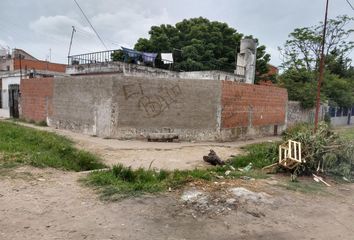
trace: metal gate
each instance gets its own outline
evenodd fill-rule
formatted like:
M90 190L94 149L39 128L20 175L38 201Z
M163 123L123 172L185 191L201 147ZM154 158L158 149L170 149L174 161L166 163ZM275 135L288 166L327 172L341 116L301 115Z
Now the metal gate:
M10 84L8 89L9 93L9 103L10 117L15 118L19 118L19 85L17 84Z

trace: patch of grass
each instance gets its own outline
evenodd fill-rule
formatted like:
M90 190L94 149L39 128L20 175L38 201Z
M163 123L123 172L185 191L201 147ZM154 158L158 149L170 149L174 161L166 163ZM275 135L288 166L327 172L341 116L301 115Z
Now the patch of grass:
M160 170L160 171L140 169L134 170L129 167L125 167L120 164L114 166L108 171L96 171L91 173L83 180L87 185L99 188L101 193L101 197L106 200L115 200L130 196L136 196L145 193L155 193L167 190L169 188L178 188L189 182L196 180L204 180L209 181L215 179L211 171L197 169L189 171L182 171L178 170L172 171Z
M276 162L278 158L278 147L279 143L262 143L258 144L255 144L249 145L243 148L247 151L247 154L234 157L230 162L230 166L231 165L236 168L241 168L246 166L250 163L254 164L253 165L253 168L262 168Z
M90 173L87 177L81 180L87 185L97 188L101 194L101 198L104 200L118 200L127 197L140 195L146 193L155 193L165 191L170 188L177 189L190 182L198 180L211 181L218 181L220 177L224 179L229 179L238 178L242 176L246 176L258 179L267 177L265 174L258 170L254 170L247 173L243 173L238 171L232 171L226 177L225 172L230 169L227 165L220 167L205 169L184 170L184 171L179 170L171 171L162 170L158 171L154 170L146 170L141 168L134 170L129 167L125 167L122 165L115 165L113 168L107 171L97 171Z
M314 182L304 181L298 181L294 182L290 181L284 184L280 184L279 186L292 191L299 192L307 194L323 194L327 193L323 184Z
M48 126L46 121L44 120L40 121L36 121L32 119L19 118L17 119L9 118L11 119L6 119L12 122L20 122L25 123L32 124L37 126L46 127Z
M337 129L338 134L344 139L350 141L354 141L354 128L343 128L338 130Z
M118 164L108 171L98 171L90 173L83 181L88 185L96 188L100 191L102 199L107 200L118 200L126 197L140 195L144 193L155 193L167 190L169 188L175 189L180 187L189 182L197 180L214 181L225 179L233 179L245 176L257 179L269 177L258 168L266 166L274 162L275 155L276 143L263 143L251 145L246 147L247 155L240 156L236 157L223 166L212 167L207 169L198 169L181 171L181 170L170 171L160 170L161 171L139 169L135 170ZM251 161L254 166L252 170L246 173L235 170L234 169L239 167L243 167L249 164ZM229 170L228 175L224 174Z
M81 171L104 168L105 166L98 157L88 152L76 149L70 140L62 136L47 132L33 129L8 122L0 122L0 168L7 168L25 164L31 165L37 167L51 167L66 170Z

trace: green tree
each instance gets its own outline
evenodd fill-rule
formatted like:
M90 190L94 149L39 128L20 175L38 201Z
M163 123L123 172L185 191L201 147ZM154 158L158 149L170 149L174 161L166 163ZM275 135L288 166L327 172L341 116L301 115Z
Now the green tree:
M287 88L290 100L300 101L304 108L309 108L314 107L316 94L318 65L319 64L321 43L323 25L321 22L319 25L311 27L297 28L289 35L289 39L285 42L284 47L280 49L283 57L283 64L284 72L279 78L279 84ZM347 56L354 47L354 43L350 38L354 30L350 29L346 29L348 24L353 22L354 18L343 15L329 20L328 23L325 50L325 73L321 95L322 100L329 100L331 105L346 107L351 107L354 103L354 71L351 65L351 60Z
M175 24L175 26L169 25L152 26L149 32L150 39L140 38L135 45L135 49L139 51L155 52L159 53L164 52L173 52L175 60L174 69L184 71L207 70L213 70L234 71L235 67L235 61L236 49L239 49L241 40L243 35L230 27L225 23L214 21L210 21L205 18L200 17L198 18L186 19ZM270 59L270 55L265 53L265 46L259 46L257 50L257 73L261 75L267 72L267 64Z
M286 69L292 68L299 69L305 68L309 71L317 70L320 57L321 42L322 40L323 23L322 22L317 26L297 28L289 34L289 38L285 43L283 47L279 49L283 58L282 67ZM354 43L352 40L351 36L354 30L352 29L347 30L347 26L353 22L354 18L342 14L334 19L328 19L325 47L325 56L329 56L332 52L337 56L346 56L354 47Z
M337 75L331 74L326 74L325 76L324 83L322 89L323 94L329 101L330 105L333 105L343 107L349 107L353 106L354 102L354 85L352 80L345 78L341 78Z
M316 92L316 87L315 74L304 69L299 70L293 69L289 69L279 76L279 85L288 89L288 96L289 100L298 101L300 102L302 107L306 109L311 108L315 106Z

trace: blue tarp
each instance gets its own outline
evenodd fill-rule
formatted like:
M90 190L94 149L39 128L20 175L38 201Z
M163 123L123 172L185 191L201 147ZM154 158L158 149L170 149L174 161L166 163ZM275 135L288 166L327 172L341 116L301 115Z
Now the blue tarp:
M141 57L144 63L145 62L155 62L155 60L158 54L157 53L141 52L131 49L122 47L123 53L131 58L135 60L137 60Z

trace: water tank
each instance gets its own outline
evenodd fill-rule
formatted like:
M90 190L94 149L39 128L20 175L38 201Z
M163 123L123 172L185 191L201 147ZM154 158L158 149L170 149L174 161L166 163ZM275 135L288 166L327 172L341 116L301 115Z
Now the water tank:
M241 40L240 53L246 53L248 48L252 53L255 53L256 52L257 44L255 40L253 39L243 39Z

